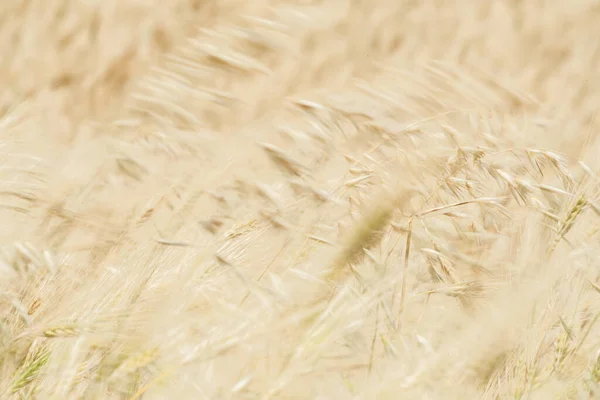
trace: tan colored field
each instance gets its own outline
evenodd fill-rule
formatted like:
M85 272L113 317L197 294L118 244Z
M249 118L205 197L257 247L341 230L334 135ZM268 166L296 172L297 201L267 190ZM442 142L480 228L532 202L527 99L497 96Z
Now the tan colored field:
M0 399L7 399L559 399L600 398L600 120L600 6L596 0L251 0L3 0L0 9L0 125L2 158L0 200Z

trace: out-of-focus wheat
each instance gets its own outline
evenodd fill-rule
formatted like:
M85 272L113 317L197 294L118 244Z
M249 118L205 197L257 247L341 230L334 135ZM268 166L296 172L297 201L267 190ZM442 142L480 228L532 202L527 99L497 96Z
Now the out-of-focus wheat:
M56 399L216 398L220 399L337 398L394 399L594 398L600 396L600 320L598 130L600 43L600 8L592 0L507 2L358 0L278 1L205 0L76 2L69 0L7 0L0 11L0 45L5 56L0 71L0 275L0 398Z

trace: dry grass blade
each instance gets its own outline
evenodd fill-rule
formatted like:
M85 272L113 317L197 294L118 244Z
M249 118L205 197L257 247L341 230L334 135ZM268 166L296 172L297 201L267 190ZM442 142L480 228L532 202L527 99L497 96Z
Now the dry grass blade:
M157 239L156 242L163 245L167 246L184 247L197 247L196 245L180 241L174 241L161 239Z
M300 177L304 175L307 169L298 162L292 158L283 150L273 145L266 143L261 143L260 145L268 155L273 162L281 169L287 173Z
M441 211L470 204L484 204L494 206L502 209L509 213L500 203L504 198L481 197L483 198L477 198L477 199L462 201L433 208L422 211L416 214L415 217L419 217L418 218Z
M362 257L364 253L363 249L369 249L377 245L380 241L383 235L383 231L389 223L393 214L393 204L387 199L378 203L362 217L362 218L356 225L343 246L341 251L336 257L326 274L326 278L335 282L339 282L347 273L345 267L349 264L358 262Z
M370 179L372 175L368 174L370 175L365 175L354 178L345 182L345 186L349 187L353 187L358 185L361 183L366 181Z
M599 286L594 283L590 281L590 285L600 294L600 286Z
M410 253L412 234L412 225L413 221L411 217L408 224L407 235L404 256L401 285L400 294L400 308L401 312L404 310L404 306L406 294L407 277L409 257L410 257ZM397 322L395 326L398 326Z

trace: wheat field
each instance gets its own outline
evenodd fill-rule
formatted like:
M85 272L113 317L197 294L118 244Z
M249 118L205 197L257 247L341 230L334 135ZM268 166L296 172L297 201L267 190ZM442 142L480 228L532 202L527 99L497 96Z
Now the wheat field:
M103 0L3 0L0 9L0 131L1 135L0 246L0 399L440 399L600 399L600 118L600 4L595 0Z

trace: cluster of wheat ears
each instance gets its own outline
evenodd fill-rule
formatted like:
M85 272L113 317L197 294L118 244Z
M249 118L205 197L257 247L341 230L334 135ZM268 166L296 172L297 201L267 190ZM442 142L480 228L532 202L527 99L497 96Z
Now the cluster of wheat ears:
M0 7L0 186L0 399L577 399L600 398L600 121L600 4L595 0L102 0L2 0Z

